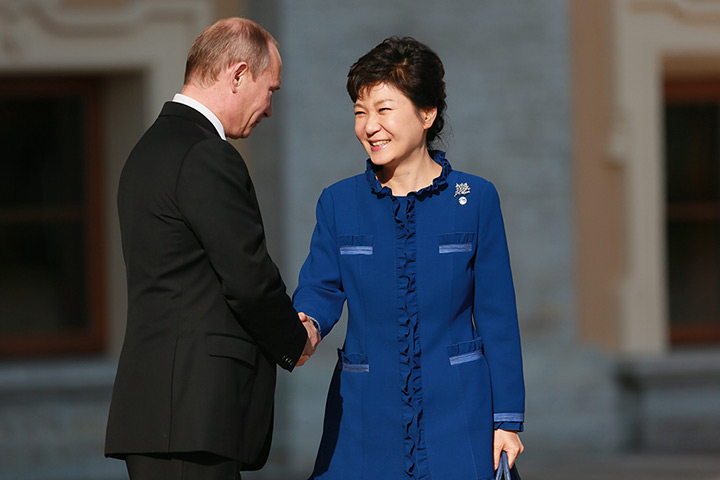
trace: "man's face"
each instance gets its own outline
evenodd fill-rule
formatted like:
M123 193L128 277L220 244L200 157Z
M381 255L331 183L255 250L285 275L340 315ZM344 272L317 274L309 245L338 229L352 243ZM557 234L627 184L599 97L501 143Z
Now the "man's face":
M282 65L279 53L275 47L270 45L270 62L266 69L260 73L253 79L251 74L247 72L246 77L240 86L238 101L239 105L232 119L231 127L225 134L231 138L248 138L253 128L259 124L263 118L272 116L272 94L279 89L281 84L281 73Z

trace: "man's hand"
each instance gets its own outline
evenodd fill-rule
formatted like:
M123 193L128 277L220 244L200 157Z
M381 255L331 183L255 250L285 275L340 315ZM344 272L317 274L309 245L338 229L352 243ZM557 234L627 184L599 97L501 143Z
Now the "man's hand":
M501 453L504 449L507 453L509 467L512 467L518 455L519 455L523 452L524 448L517 432L498 429L494 431L494 446L493 450L494 464L494 469L497 470L499 463Z
M321 339L320 335L315 326L308 316L302 312L299 312L298 315L304 327L306 328L308 337L305 347L301 356L296 365L297 366L303 366L306 362L315 351Z

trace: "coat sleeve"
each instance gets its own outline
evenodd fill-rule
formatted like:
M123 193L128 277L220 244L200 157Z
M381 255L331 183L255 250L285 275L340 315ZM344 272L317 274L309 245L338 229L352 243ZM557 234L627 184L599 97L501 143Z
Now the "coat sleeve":
M524 386L521 348L514 289L511 271L509 254L498 194L494 186L488 182L481 192L480 214L477 252L475 262L474 319L478 330L483 339L484 353L490 369L495 427L510 430L522 430L524 419Z
M197 238L221 282L224 298L239 322L282 368L292 370L303 350L308 335L293 308L278 270L267 252L263 226L253 186L243 159L229 143L214 138L197 143L186 155L178 175L176 190L178 206L186 222Z
M346 297L343 289L336 238L334 228L334 205L331 192L325 188L317 204L316 212L317 222L312 236L309 254L301 269L299 276L299 284L293 296L293 301L295 308L315 318L321 327L321 334L323 338L329 333L340 317Z

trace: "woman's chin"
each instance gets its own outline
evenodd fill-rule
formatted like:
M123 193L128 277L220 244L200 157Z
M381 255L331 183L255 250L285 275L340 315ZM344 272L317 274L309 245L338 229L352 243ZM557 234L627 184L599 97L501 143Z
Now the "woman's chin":
M379 166L383 166L392 163L393 159L390 155L384 154L386 153L381 151L375 152L372 151L368 152L370 159L372 163Z

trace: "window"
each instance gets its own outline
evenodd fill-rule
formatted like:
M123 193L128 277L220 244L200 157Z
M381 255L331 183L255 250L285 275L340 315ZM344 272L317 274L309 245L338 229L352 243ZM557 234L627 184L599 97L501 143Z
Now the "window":
M0 355L34 355L89 352L100 350L103 341L101 244L99 174L99 81L94 79L49 78L0 78L0 143L3 152L0 158Z
M668 81L665 86L665 152L667 260L671 345L711 343L720 342L720 79L716 80Z

